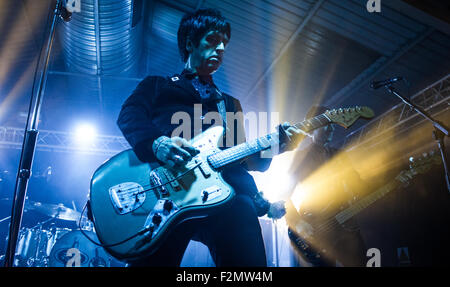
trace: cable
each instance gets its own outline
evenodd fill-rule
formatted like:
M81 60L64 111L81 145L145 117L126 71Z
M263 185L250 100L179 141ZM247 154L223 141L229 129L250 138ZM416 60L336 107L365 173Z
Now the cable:
M135 234L119 242L111 244L105 244L99 243L94 240L87 235L81 227L81 219L82 219L87 207L87 203L86 203L83 208L81 214L80 219L78 222L78 227L80 231L89 241L98 246L100 246L104 248L107 247L112 247L120 245L125 243L134 238L147 232L150 232L150 236L152 236L154 227L150 226L146 227ZM172 179L166 182L141 191L134 194L132 195L137 195L163 186L168 184L182 177L199 166L200 166L202 162L200 162L195 165L183 173ZM135 188L131 188L127 190L137 189Z
M104 244L96 242L96 241L89 237L81 227L81 220L83 217L83 213L84 215L87 206L87 202L83 208L82 212L81 213L80 219L78 222L78 227L81 233L91 242L96 245L104 248L107 247L112 247L120 245L125 243L132 239L149 231L150 231L150 236L152 236L154 227L152 226L147 227L141 230L135 234L119 242L111 244Z

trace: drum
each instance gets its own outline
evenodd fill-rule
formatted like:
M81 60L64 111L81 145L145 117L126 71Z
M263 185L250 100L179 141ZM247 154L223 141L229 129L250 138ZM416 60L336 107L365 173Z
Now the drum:
M51 250L49 260L49 267L109 267L111 258L104 250L103 248L94 244L83 235L79 229L65 234L56 240L56 242ZM84 231L91 239L98 240L94 232L86 230Z
M60 238L66 234L72 231L72 229L66 228L62 228L52 227L49 229L52 236L48 245L48 247L50 247L47 252L48 256L50 256L51 251L53 247Z
M16 252L14 263L14 266L21 267L43 267L47 266L49 253L52 247L51 238L52 240L52 233L39 227L33 228L23 228L19 231Z

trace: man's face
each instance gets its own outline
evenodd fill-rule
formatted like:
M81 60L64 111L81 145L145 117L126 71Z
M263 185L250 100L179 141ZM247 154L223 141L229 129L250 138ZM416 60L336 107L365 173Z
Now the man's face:
M196 48L192 41L188 40L187 45L187 49L190 53L190 57L188 61L190 61L190 65L191 69L195 70L199 75L210 75L218 70L222 62L225 48L229 41L228 37L224 34L218 31L209 31L201 38L198 46Z

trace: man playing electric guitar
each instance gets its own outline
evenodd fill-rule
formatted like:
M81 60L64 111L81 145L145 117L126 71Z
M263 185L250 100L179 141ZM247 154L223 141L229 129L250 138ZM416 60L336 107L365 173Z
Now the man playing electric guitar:
M358 174L353 168L345 155L335 158L339 151L330 146L333 136L334 128L332 124L313 131L312 142L305 150L296 150L290 173L297 182L302 183L309 180L314 188L306 195L299 209L294 206L292 201L286 202L286 220L289 227L289 236L294 247L302 258L314 266L334 266L338 265L349 266L363 266L365 262L365 255L366 249L355 220L347 222L345 226L337 224L328 224L327 220L356 199L364 186ZM310 118L329 109L322 106L313 106L308 112L306 118ZM335 162L327 166L333 158Z
M240 101L220 91L213 81L212 74L217 71L222 63L225 50L231 35L230 25L218 10L210 9L201 9L192 13L186 14L181 21L178 32L178 46L185 68L183 72L171 77L149 76L142 81L123 105L118 120L118 125L139 159L143 162L157 162L174 166L182 166L199 153L188 141L190 136L183 133L183 137L172 135L178 124L172 124L172 116L176 113L187 113L193 123L197 115L202 119L209 112L216 112L222 116L223 125L235 134L225 134L225 138L232 138L233 146L245 141L243 126L243 122L238 120L232 122L226 121L226 112L242 112ZM236 195L231 205L206 218L191 220L178 225L158 249L149 256L131 262L130 266L179 266L186 248L191 239L199 240L207 246L217 266L266 266L266 259L264 245L253 199L258 193L255 183L248 170L265 171L271 163L270 157L262 157L258 154L244 161L225 168L222 172L223 178L236 190ZM286 123L279 127L281 151L294 149L303 137L303 133L298 129ZM195 104L201 104L201 115L195 112ZM212 125L201 122L203 131ZM190 135L198 134L194 123Z

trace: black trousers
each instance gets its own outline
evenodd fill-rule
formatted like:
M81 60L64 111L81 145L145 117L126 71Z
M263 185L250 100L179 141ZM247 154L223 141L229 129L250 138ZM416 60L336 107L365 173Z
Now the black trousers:
M129 263L128 266L132 267L145 266L180 266L185 251L191 239L201 242L207 246L217 267L228 266L252 266L263 267L267 265L264 244L262 236L261 229L252 199L247 195L237 194L229 207L207 218L201 219L196 219L189 222L184 222L176 227L157 251L148 257L135 261Z

